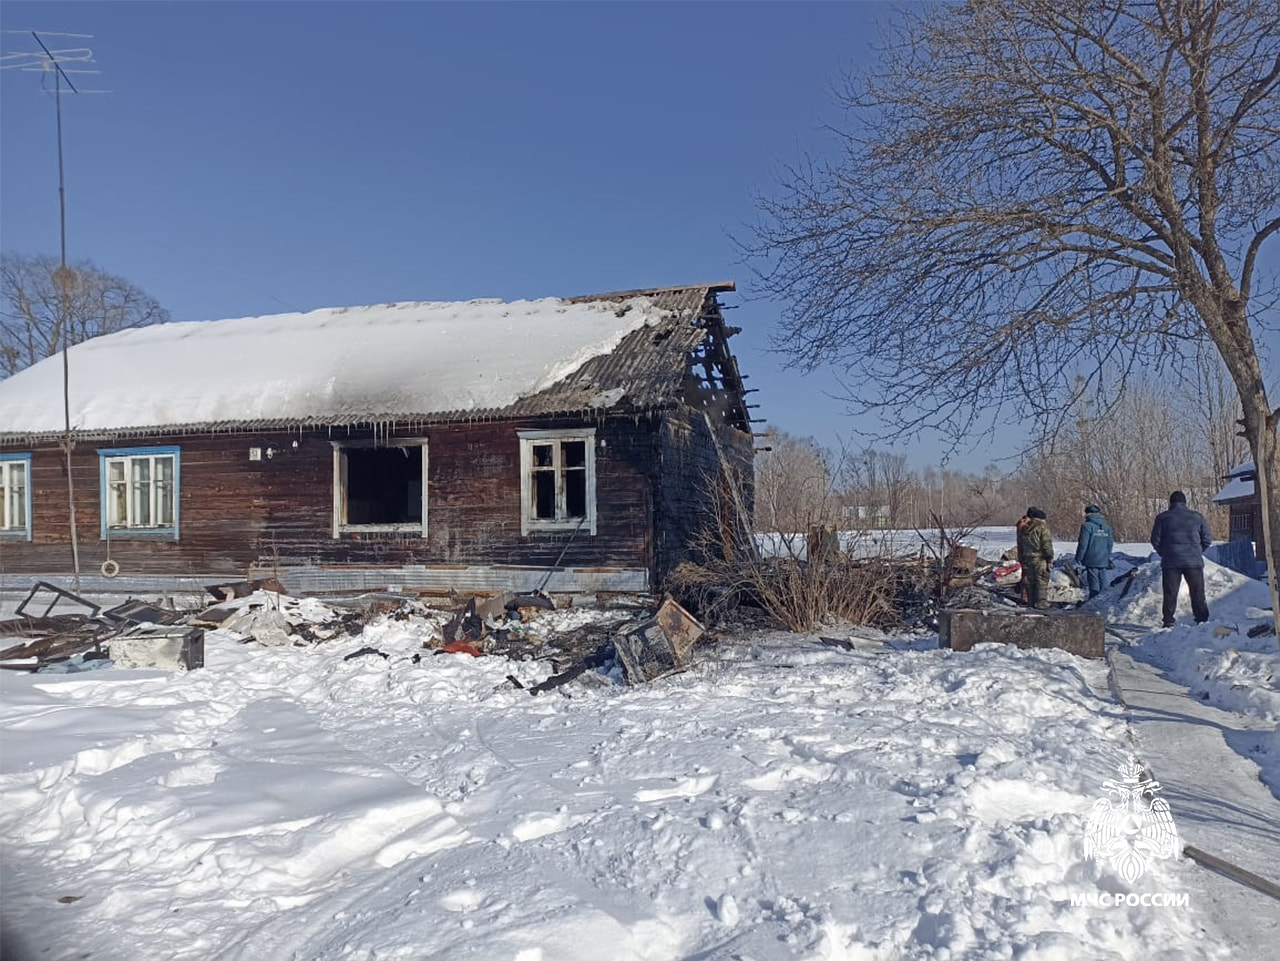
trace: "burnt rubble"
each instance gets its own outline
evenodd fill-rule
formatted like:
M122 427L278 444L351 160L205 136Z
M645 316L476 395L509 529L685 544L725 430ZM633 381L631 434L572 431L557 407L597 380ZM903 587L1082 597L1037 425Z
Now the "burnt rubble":
M312 597L292 597L274 578L214 585L207 589L217 602L192 611L131 599L108 609L59 585L39 581L17 608L15 617L0 622L0 636L19 640L0 652L0 666L10 670L41 671L81 670L101 666L136 667L184 671L203 667L205 632L218 631L242 643L276 647L313 645L361 636L366 625L380 618L415 623L427 637L413 662L421 663L432 654L462 654L546 661L553 673L542 683L524 688L535 696L561 687L587 673L604 671L635 685L687 669L695 642L705 633L696 619L669 596L655 606L617 608L614 616L590 617L578 623L538 621L558 608L556 599L540 591L468 596L447 611L414 597L380 594L322 601ZM367 645L344 655L344 661L369 657L387 661L392 655Z

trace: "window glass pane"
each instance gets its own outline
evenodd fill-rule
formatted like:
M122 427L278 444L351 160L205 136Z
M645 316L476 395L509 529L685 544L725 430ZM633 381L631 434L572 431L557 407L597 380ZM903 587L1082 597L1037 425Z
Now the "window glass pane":
M173 490L174 458L166 456L155 458L155 486L156 492L155 501L156 509L155 526L173 526Z
M574 519L586 517L586 486L587 475L585 469L565 471L565 492L567 516Z
M555 474L551 471L538 471L533 474L533 499L534 517L538 519L555 519Z
M130 527L153 527L151 504L151 461L147 458L136 458L131 461L131 469L133 484L132 516L130 520Z
M125 526L127 514L126 500L127 496L127 486L122 480L121 482L109 484L108 499L108 526L118 528Z
M130 526L137 527L152 527L151 518L150 486L135 485L134 491L133 512Z
M127 512L127 496L126 463L122 458L107 461L107 471L108 481L107 499L108 527L119 528L126 526Z
M25 529L27 525L26 508L26 485L27 464L23 463L10 464L10 478L9 489L12 505L9 514L9 526L14 528Z
M156 483L156 526L173 526L173 504L172 483Z
M0 463L0 529L24 529L26 525L25 482L26 464L20 462Z
M14 505L14 489L16 477L15 469L16 465L0 463L0 528L6 529L17 527Z
M549 467L553 466L553 449L551 445L546 444L533 445L532 451L534 467Z
M584 441L567 441L562 444L562 463L564 467L585 467L586 461L586 446Z

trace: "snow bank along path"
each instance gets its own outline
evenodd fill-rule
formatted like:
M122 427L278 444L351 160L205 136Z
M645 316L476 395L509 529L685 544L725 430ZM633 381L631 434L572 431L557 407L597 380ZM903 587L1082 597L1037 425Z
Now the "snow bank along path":
M1268 729L1265 722L1217 709L1190 695L1187 689L1162 678L1152 665L1135 662L1128 653L1112 651L1113 672L1134 729L1141 758L1159 781L1159 793L1175 812L1180 841L1261 877L1280 878L1280 802L1258 778L1258 768L1237 745ZM1234 932L1234 945L1243 957L1263 958L1280 956L1280 902L1236 880L1207 871L1197 880L1208 909Z
M1124 718L1106 699L1106 666L1054 652L839 651L790 634L725 640L713 658L688 673L641 688L578 686L535 699L504 680L512 672L527 685L546 676L543 664L451 655L411 663L428 626L383 620L358 637L309 648L261 648L210 635L206 669L178 676L139 671L0 676L0 835L4 843L4 920L45 958L146 959L512 959L526 961L706 958L973 958L1104 959L1229 957L1228 941L1191 907L1072 907L1072 895L1123 890L1123 882L1082 854L1087 810L1129 751ZM1159 892L1186 893L1198 869L1185 862L1158 862L1143 880ZM342 659L367 644L392 655Z

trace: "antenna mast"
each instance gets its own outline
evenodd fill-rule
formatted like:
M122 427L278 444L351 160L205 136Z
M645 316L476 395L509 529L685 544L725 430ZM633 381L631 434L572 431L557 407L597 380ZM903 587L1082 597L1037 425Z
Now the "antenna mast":
M53 73L57 142L60 242L60 266L54 278L58 291L59 303L58 336L60 340L63 366L64 422L65 427L63 443L66 471L74 583L76 590L80 590L81 580L72 457L74 442L70 419L68 350L70 337L69 292L75 280L74 272L68 269L66 259L66 216L61 101L61 90L64 81L74 94L104 91L79 91L64 69L62 63L94 63L92 49L80 48L51 51L38 32L33 30L30 34L39 46L41 52L22 52L0 56L0 69L17 68L26 71L40 71L44 76ZM54 33L45 32L45 36L55 36L91 39L90 35ZM95 70L71 70L72 73L99 73Z

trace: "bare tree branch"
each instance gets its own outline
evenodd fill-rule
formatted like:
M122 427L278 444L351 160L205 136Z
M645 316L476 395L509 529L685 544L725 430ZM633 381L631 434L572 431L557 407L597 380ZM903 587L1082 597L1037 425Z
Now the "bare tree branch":
M875 72L852 79L840 96L859 125L840 134L841 155L833 161L808 160L787 170L776 196L758 198L760 219L746 248L760 291L786 304L777 342L802 369L829 365L843 370L852 408L881 415L887 436L929 428L951 435L953 445L972 431L1034 420L1047 437L1064 424L1084 385L1104 408L1123 395L1130 372L1170 368L1211 342L1235 386L1267 516L1271 569L1280 565L1280 452L1258 351L1265 305L1252 305L1256 261L1280 222L1280 4L1270 0L972 0L904 12Z
M47 256L25 256L7 253L0 257L0 377L7 377L44 358L58 353L65 344L74 344L105 333L167 321L170 315L159 303L129 281L107 273L86 262L62 270L59 259Z

